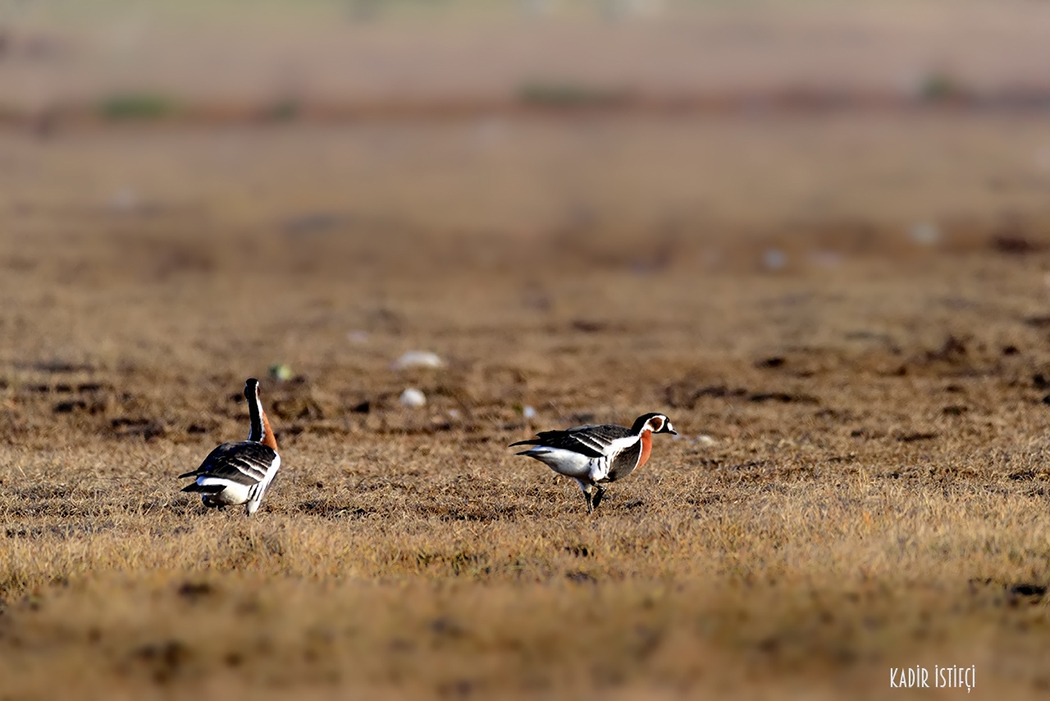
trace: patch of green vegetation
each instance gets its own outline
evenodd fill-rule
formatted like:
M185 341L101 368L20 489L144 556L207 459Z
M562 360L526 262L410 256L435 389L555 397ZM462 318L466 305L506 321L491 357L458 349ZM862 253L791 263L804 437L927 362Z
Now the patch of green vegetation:
M99 104L98 110L102 117L108 120L153 120L171 116L176 110L176 105L172 100L160 95L148 93L121 93L104 98Z
M284 98L276 101L267 106L263 112L263 118L268 121L286 122L295 120L301 114L301 106L298 100L291 98Z
M527 83L519 89L519 99L526 104L549 106L571 106L606 105L626 101L629 97L627 90L619 89L597 88L570 82L550 82L541 81Z
M921 99L931 101L938 101L958 99L966 96L969 92L957 79L947 73L935 72L924 77L919 86L918 94Z

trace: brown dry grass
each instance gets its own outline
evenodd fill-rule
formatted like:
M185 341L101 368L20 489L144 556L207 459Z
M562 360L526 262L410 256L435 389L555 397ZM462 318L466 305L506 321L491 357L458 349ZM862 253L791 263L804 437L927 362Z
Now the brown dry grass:
M1031 158L1050 133L1026 119L941 117L725 122L598 120L582 138L578 122L510 123L511 140L471 151L471 125L202 132L128 131L66 135L60 143L3 138L22 177L5 176L0 290L0 698L263 697L429 696L792 697L887 696L889 666L977 664L979 694L1039 697L1047 687L1048 604L1016 585L1050 585L1045 446L1050 356L1046 335L1045 177ZM576 486L505 448L532 431L590 419L625 423L646 410L666 410L683 437L657 441L649 466L614 486L594 517L586 517ZM277 361L291 364L300 379L263 385L285 464L258 517L204 511L175 481L219 442L246 434L241 384ZM395 372L390 361L414 347L436 350L450 362L440 371ZM924 213L943 225L943 241L930 248L910 243L906 228ZM756 263L769 244L789 250L788 269L768 274ZM427 391L426 410L402 411L396 396L409 383ZM363 344L346 338L354 328L369 332ZM528 425L515 407L539 411Z

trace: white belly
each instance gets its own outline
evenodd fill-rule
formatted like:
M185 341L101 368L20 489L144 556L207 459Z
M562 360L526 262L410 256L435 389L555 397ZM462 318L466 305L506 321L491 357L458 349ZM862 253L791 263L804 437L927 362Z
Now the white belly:
M576 478L595 480L602 478L607 472L607 460L591 458L572 451L542 446L538 446L524 453L524 454L541 461L560 474Z

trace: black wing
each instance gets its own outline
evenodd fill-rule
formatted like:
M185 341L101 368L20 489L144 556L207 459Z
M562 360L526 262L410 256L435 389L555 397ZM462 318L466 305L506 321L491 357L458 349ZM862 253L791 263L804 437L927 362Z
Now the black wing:
M180 475L179 478L198 477L204 475L218 477L249 486L262 481L277 458L277 453L270 447L258 442L246 441L224 443L213 450L196 470Z
M602 457L611 443L617 439L629 437L633 435L629 429L618 425L585 425L563 430L559 430L539 432L536 438L511 444L512 446L523 445L539 445L573 451L594 458Z

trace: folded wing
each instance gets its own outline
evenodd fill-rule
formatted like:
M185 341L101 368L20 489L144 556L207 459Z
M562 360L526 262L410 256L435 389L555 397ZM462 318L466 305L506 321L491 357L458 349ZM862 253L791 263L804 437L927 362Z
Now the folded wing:
M575 452L591 458L597 458L609 455L623 445L625 439L635 438L629 429L616 425L586 425L564 430L546 431L538 433L535 439L519 442L511 445L534 445Z
M196 470L180 475L180 478L191 477L208 477L248 487L264 481L275 464L279 464L277 452L266 445L252 441L224 443L213 450Z

